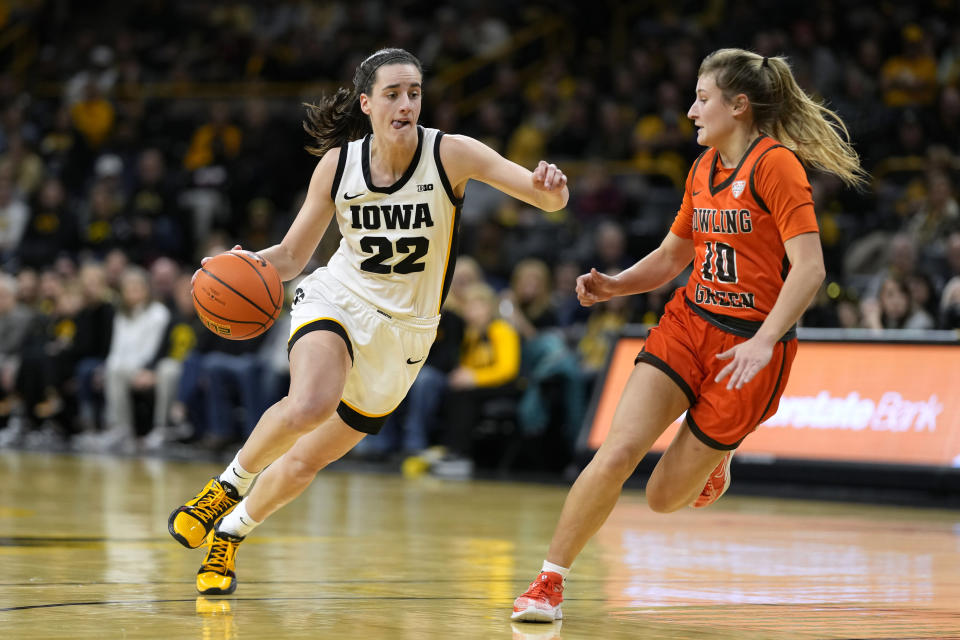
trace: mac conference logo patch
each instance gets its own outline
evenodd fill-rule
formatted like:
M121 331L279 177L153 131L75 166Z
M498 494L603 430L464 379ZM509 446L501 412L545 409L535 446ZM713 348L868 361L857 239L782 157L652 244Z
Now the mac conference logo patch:
M733 182L731 190L734 197L738 199L743 192L745 188L746 184L746 180L738 180Z

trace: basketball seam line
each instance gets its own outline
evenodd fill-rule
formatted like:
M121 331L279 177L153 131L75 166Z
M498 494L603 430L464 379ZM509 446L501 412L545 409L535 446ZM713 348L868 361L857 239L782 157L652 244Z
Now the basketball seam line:
M195 302L206 312L211 316L227 322L238 324L247 324L256 325L264 327L268 324L266 322L254 320L242 320L229 318L216 312L204 305L202 301L194 294Z
M210 315L233 324L249 324L258 325L262 330L258 333L262 333L263 328L266 327L266 323L257 321L253 321L235 320L227 318L207 308L194 292L194 300L197 305ZM245 339L259 335L255 328L251 333L245 334L242 336L237 336L238 339Z
M255 302L226 282L204 267L201 267L201 271L232 291L237 295L246 301L252 306L269 318L273 319L273 315L262 308Z
M267 292L271 303L274 307L274 312L280 309L280 304L274 302L269 285L266 283L262 273L248 260L244 257L234 252L227 252L231 255L238 257L252 269L257 275L259 277ZM280 283L281 291L281 300L282 298L282 282ZM270 264L264 259L263 259L265 263Z

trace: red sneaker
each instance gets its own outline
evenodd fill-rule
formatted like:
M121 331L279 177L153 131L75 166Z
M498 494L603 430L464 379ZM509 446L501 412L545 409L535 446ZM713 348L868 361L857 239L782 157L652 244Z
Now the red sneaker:
M542 571L535 581L531 583L527 591L515 600L511 619L515 621L538 622L551 622L562 619L561 605L563 600L562 594L565 582L562 576L556 572Z
M731 482L730 465L734 451L729 451L717 466L711 473L701 493L690 505L691 507L700 508L708 506L720 498L727 490Z

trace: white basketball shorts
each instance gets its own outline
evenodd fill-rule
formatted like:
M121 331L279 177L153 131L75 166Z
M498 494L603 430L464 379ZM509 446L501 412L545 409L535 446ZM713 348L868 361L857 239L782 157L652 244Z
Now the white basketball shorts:
M313 331L324 330L333 332L344 340L353 362L347 377L337 414L351 427L363 433L374 434L379 432L387 418L402 401L420 370L435 338L439 316L432 318L393 317L378 309L349 291L329 274L325 268L320 268L301 281L296 291L291 309L291 332L288 342L288 354L298 339Z

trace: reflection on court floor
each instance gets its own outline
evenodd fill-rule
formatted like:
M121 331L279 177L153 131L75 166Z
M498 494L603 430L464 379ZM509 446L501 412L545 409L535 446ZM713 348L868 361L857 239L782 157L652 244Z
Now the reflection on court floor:
M727 496L711 509L660 515L649 511L640 492L627 491L608 523L579 557L567 586L563 624L543 625L510 623L511 601L537 573L568 487L486 482L454 482L337 470L323 473L302 497L274 516L239 549L237 593L227 598L198 598L192 583L204 551L183 550L166 533L167 513L220 469L215 465L147 459L45 455L2 450L0 457L0 624L3 638L199 638L205 640L253 638L363 638L367 639L504 638L531 640L594 638L926 638L960 636L960 512Z

